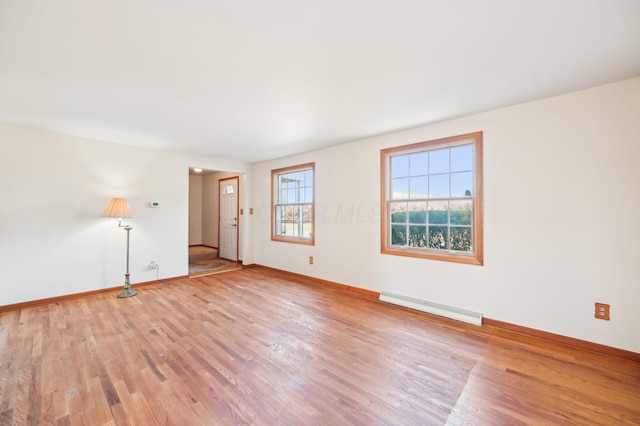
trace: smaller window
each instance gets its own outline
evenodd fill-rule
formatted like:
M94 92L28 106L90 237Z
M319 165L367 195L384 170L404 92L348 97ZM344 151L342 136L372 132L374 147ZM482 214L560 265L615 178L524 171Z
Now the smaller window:
M229 184L227 184L223 189L223 195L229 194L233 194L235 192L233 186Z
M272 230L271 239L275 241L282 241L314 245L314 178L315 162L296 166L272 170Z

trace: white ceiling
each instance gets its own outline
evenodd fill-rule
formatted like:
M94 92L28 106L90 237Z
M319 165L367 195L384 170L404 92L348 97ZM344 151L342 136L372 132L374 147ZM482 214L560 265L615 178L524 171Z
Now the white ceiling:
M55 0L0 0L0 122L26 125L89 138L153 148L213 155L252 162L278 157L608 83L640 75L640 0L285 0Z

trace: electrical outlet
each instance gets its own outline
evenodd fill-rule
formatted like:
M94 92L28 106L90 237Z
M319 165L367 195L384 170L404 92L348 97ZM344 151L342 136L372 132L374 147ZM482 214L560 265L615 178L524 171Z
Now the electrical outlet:
M313 256L309 256L309 264L312 265L314 264L314 260Z
M151 270L155 269L159 266L158 265L155 261L151 260L148 266L148 268Z
M610 306L609 304L597 303L596 301L595 306L595 318L605 320L610 320Z

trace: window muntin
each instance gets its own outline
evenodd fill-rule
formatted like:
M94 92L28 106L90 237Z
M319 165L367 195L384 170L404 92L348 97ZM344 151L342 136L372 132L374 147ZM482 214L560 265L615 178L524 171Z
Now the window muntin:
M315 162L302 165L272 170L272 240L314 245L314 184Z
M483 264L482 195L482 132L381 150L382 180L381 202L383 207L381 238L381 253L436 259L464 263Z

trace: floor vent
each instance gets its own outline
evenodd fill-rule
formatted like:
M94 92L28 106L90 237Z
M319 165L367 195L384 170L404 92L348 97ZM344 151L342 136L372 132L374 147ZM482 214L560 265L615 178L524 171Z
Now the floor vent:
M381 292L380 295L379 300L390 303L409 308L461 321L475 325L482 326L482 314L448 306L387 292Z

